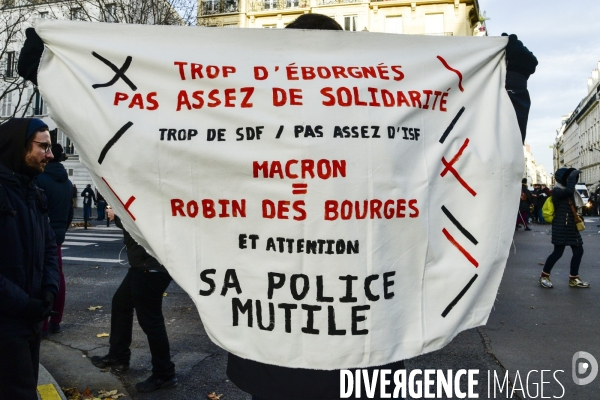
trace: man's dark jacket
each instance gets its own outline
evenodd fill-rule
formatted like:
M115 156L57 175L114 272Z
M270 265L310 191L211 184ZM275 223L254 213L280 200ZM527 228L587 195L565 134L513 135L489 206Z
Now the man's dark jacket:
M22 171L23 154L26 140L26 130L30 119L18 119L14 118L0 125L0 302L0 338L11 336L31 334L38 325L26 319L23 313L30 298L42 299L42 292L48 290L57 295L59 280L55 235L50 226L46 209L46 201L42 190L37 187L32 179L16 171Z
M67 172L62 164L58 162L50 162L46 167L43 173L37 177L37 185L44 190L45 195L48 200L48 212L51 226L56 236L56 240L57 244L62 244L65 239L65 235L73 217L72 192L72 184L68 177Z
M86 187L82 192L80 197L84 197L84 205L90 205L92 201L96 202L96 199L95 195L93 191L90 187Z

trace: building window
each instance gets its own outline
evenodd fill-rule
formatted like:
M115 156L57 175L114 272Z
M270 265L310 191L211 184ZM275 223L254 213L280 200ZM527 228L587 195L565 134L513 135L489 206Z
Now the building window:
M264 9L267 10L272 9L276 9L277 7L277 0L265 0L264 3Z
M348 16L344 16L344 30L349 31L356 31L356 22L357 16L355 15L352 15Z
M440 13L441 14L425 14L425 35L444 35L444 15Z
M3 68L3 73L6 78L12 78L17 77L17 61L18 57L16 55L15 51L7 51L6 53L5 62Z
M2 104L0 112L1 117L8 117L12 115L12 93L7 93L3 99L2 100Z
M106 17L106 22L112 23L116 22L116 5L114 4L107 4L106 7L106 14L105 19Z
M49 17L49 13L46 11L44 11L39 13L39 17L43 19L47 19Z
M403 33L403 27L402 16L388 16L390 17L386 17L385 24L385 32L388 33L392 33L399 34Z
M72 8L71 11L70 19L73 20L83 20L83 10L80 8Z
M269 24L267 25L262 25L262 28L269 29L275 29L277 28L276 24Z
M38 90L38 92L36 92L33 101L33 115L38 116L45 115L47 114L47 110L46 105L41 95Z

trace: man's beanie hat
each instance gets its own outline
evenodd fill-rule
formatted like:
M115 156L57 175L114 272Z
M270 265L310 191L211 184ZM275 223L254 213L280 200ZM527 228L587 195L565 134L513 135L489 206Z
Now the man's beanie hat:
M35 118L34 118L30 120L27 130L26 139L28 140L37 132L44 128L48 128L47 124L42 121L42 120Z

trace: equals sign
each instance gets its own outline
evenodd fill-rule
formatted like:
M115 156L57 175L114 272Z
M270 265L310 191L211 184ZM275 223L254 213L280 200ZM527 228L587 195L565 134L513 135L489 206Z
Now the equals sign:
M292 184L292 194L295 195L306 194L307 192L307 186L309 186L305 183L299 183L297 184Z

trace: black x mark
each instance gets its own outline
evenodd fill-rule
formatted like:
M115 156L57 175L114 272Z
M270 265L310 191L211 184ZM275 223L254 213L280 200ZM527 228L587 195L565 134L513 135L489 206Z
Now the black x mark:
M116 75L108 82L103 84L95 84L91 86L95 89L101 87L107 87L112 85L117 82L118 79L122 79L134 92L137 88L129 78L124 74L130 66L132 60L132 56L127 56L126 60L122 67L119 69L112 63L98 54L92 51L92 55L101 61L114 71Z

